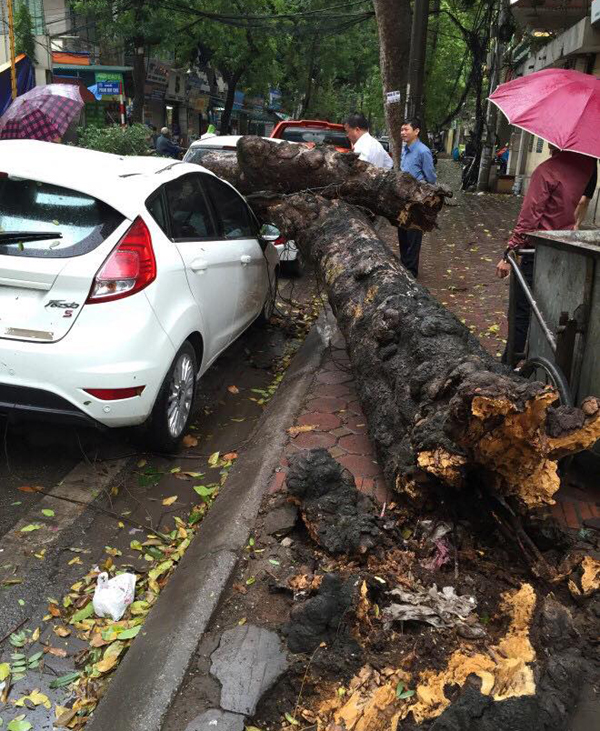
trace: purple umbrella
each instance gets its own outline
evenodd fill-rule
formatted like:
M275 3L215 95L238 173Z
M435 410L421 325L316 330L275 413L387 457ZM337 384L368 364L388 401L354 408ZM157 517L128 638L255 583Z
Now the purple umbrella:
M63 135L72 121L78 116L84 104L78 87L70 85L56 84L35 87L15 100L0 119L0 139L33 139L51 141Z

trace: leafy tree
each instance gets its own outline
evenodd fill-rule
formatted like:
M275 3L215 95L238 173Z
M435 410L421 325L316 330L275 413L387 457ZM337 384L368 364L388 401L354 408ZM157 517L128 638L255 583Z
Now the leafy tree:
M28 7L25 2L20 2L16 9L14 21L15 41L15 49L17 54L26 54L33 64L36 62L35 53L35 42L32 18Z
M117 125L113 125L101 128L91 127L79 130L78 146L90 149L121 155L151 155L151 142L148 128L141 124L134 124L128 127L122 128Z
M173 23L161 0L131 0L125 3L113 2L113 0L70 0L71 7L80 15L94 21L99 33L103 38L111 40L117 45L124 46L132 51L134 59L133 68L134 95L132 116L135 123L143 120L144 88L146 73L146 54L148 49L161 45L166 30Z

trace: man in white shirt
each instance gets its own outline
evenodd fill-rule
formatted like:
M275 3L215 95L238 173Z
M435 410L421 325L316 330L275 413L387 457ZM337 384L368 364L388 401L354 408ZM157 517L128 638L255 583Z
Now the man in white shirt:
M353 146L353 151L359 154L359 158L376 166L386 169L391 169L394 165L391 157L377 140L370 135L368 129L369 125L364 115L360 113L352 113L347 119L344 125L345 130L348 137Z

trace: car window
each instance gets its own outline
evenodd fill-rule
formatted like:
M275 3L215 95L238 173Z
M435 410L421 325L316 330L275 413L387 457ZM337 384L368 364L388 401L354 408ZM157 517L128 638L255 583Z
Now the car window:
M0 179L0 233L21 232L56 233L45 240L24 242L7 239L0 245L0 254L25 257L54 258L64 258L82 255L95 249L107 239L123 221L124 217L108 205L93 197L67 188L27 179L5 177Z
M326 144L347 149L351 149L350 142L344 132L324 129L297 127L290 127L282 131L281 138L287 141L302 143Z
M156 222L165 234L169 234L168 230L167 217L164 205L163 197L160 193L154 196L147 204L147 208L150 213Z
M199 164L202 164L202 161L205 156L216 152L228 158L235 158L237 153L235 148L231 148L212 146L203 147L197 146L189 149L184 158L184 162Z
M203 175L203 183L209 195L217 216L221 236L228 239L255 237L257 233L255 225L247 204L241 195L232 188L213 176Z
M194 240L215 237L216 233L207 200L203 193L198 175L191 174L183 176L166 184L165 188L169 215L171 224L171 233L173 240L188 239Z

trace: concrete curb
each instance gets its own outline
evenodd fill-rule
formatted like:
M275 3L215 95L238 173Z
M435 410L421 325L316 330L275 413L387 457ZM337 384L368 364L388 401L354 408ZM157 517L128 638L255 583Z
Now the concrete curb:
M231 471L224 488L212 507L172 578L167 585L112 680L107 692L86 728L90 731L160 731L169 708L182 683L195 652L235 568L239 553L247 543L256 519L261 501L272 473L278 465L287 437L287 432L301 406L327 347L318 330L328 318L323 313L296 355L275 395L265 410L250 440Z

